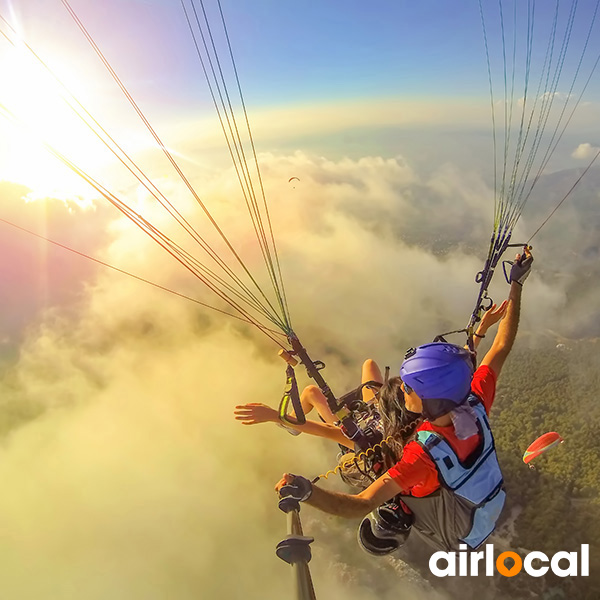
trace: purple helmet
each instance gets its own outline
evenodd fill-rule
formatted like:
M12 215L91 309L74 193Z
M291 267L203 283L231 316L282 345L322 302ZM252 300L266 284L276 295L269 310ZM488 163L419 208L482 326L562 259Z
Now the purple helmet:
M422 345L408 351L400 370L400 376L405 385L413 389L423 402L423 414L430 419L435 419L449 412L462 403L470 393L471 381L474 370L472 355L468 350L450 343L439 342Z

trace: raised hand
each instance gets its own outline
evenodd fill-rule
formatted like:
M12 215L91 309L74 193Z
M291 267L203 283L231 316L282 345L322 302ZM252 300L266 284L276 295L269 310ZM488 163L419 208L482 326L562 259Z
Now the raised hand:
M504 300L498 308L496 304L494 304L484 313L482 318L478 329L481 334L483 334L492 326L502 319L506 312L508 304L508 300Z
M525 257L520 254L516 255L515 261L512 266L509 279L511 283L515 282L522 286L529 275L531 271L531 266L534 260L529 247L525 247Z

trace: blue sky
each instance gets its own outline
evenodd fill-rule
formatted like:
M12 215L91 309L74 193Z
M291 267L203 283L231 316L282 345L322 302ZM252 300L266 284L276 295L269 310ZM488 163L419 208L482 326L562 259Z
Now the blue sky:
M364 3L356 0L323 2L311 1L296 2L269 0L223 0L222 4L245 88L260 103L296 102L302 100L403 94L409 96L487 94L487 80L479 5L476 0L467 0L459 3L437 0ZM189 59L195 65L181 8L178 2L160 0L138 1L108 0L100 4L74 0L72 5L104 50L121 59L125 67L133 57L143 65L148 59L155 64L157 74L166 69L177 83L177 77L189 78ZM76 39L70 35L75 30L59 0L45 1L27 0L12 7L16 14L24 15L22 22L26 31L46 39L55 36L65 44ZM500 57L498 2L483 0L492 57ZM572 44L580 43L597 1L586 0L579 3ZM554 12L554 2L537 2L535 29L541 39L549 30ZM512 29L513 2L503 2L508 42ZM524 29L526 2L519 3L518 25ZM568 3L560 8L559 26L566 24ZM212 1L205 5L210 16L217 12Z
M262 38L258 45L259 61L268 73L278 71L281 84L277 87L275 96L287 101L319 97L328 99L352 97L404 95L411 96L456 94L468 92L468 87L477 86L472 80L473 62L481 64L481 57L474 54L472 46L481 41L475 36L469 36L468 48L459 34L472 21L445 9L439 10L440 3L389 3L380 10L373 8L366 11L362 2L335 3L306 3L291 13L287 3L259 2L258 7L244 17L253 25L245 28L236 20L234 27L238 30L237 41L248 49L248 57L258 38ZM475 57L466 64L463 59L468 56ZM255 32L253 36L247 34L249 29ZM258 74L257 67L249 65Z
M334 1L223 0L222 4L246 99L252 108L352 100L360 98L434 99L442 101L446 98L488 98L488 80L478 0L455 2L436 0L386 2ZM206 105L206 88L180 4L171 0L106 0L102 3L73 0L72 5L117 71L132 88L133 93L144 94L149 105L172 114ZM1 0L2 14L6 16L13 12L29 40L37 48L48 51L84 72L97 74L98 86L104 78L87 46L59 0L24 0L18 3ZM502 54L498 1L483 0L495 85L501 85L500 61ZM533 68L542 65L555 8L555 2L536 2ZM581 0L578 9L564 73L573 72L597 0ZM503 2L507 52L510 58L514 2ZM569 3L560 4L558 38L553 60L557 59L561 36L567 21ZM518 22L520 51L525 41L526 2L519 2ZM588 63L597 57L599 50L600 26L598 22L590 47ZM222 58L226 56L226 46L216 25L217 45ZM217 11L212 0L205 4L211 20ZM598 91L597 77L587 94L593 97ZM566 75L558 90L569 87Z
M478 1L472 0L457 3L434 0L415 2L378 2L367 5L363 2L275 2L271 0L252 2L232 2L224 6L245 86L259 103L297 102L318 99L342 99L350 97L387 96L418 97L487 96L488 90L483 35ZM542 64L554 14L554 3L537 3L534 28L535 38L533 66ZM502 49L498 2L484 0L483 5L488 31L488 40L492 62L498 65ZM579 3L570 44L574 59L578 59L585 34L596 4L596 0ZM507 52L511 55L513 2L503 2ZM526 15L521 1L517 18L518 41L522 52L525 40ZM557 48L567 22L569 6L564 2L559 11ZM600 48L592 43L590 56L595 59Z
M363 2L275 2L271 0L259 0L251 3L234 2L224 5L239 62L244 68L245 85L264 102L293 101L320 98L330 99L352 97L401 95L407 97L485 96L487 92L487 77L481 21L478 2L474 0L459 3L430 0L419 2L378 2L367 5ZM501 49L498 3L484 0L491 56L499 57ZM580 3L572 41L574 50L582 37L596 1ZM535 27L540 42L546 38L553 16L553 6L537 4ZM504 2L507 44L512 30L512 2ZM525 17L520 4L518 22L520 41L525 39ZM560 9L559 26L566 23L565 7Z

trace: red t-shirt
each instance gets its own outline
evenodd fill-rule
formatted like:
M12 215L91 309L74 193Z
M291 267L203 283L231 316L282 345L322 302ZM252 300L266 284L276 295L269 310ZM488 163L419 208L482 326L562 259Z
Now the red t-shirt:
M427 496L437 490L440 486L437 470L434 463L417 442L413 441L405 446L401 460L387 472L400 486L404 493L417 497ZM488 415L494 400L496 385L496 373L486 365L482 365L476 370L472 381L471 390L482 402ZM474 435L462 441L456 437L453 425L441 427L426 421L416 429L434 431L442 435L450 445L461 460L465 459L477 448L479 441L479 435Z

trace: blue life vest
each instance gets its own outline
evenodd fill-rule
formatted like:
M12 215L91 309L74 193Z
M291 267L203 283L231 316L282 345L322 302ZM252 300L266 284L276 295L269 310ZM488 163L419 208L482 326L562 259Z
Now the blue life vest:
M503 477L498 463L493 437L484 407L476 395L471 394L467 400L477 416L480 440L479 446L465 461L461 461L443 436L433 431L418 431L416 440L436 465L441 489L426 497L401 496L402 501L413 511L415 518L413 527L438 549L455 550L462 542L474 549L481 545L493 531L504 505L506 494L503 488Z

